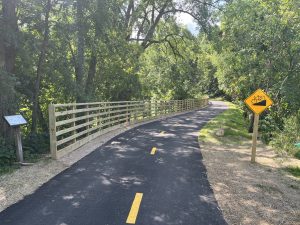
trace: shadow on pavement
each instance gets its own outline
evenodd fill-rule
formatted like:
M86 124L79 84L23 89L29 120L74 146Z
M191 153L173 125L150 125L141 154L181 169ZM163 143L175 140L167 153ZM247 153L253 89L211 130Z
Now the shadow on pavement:
M55 177L45 184L34 193L23 200L0 213L0 224L45 225L116 225L125 224L135 193L140 192L144 195L136 224L150 225L155 224L177 225L226 224L215 198L207 178L206 169L202 162L202 158L198 142L198 132L205 123L224 110L226 106L218 103L203 110L193 112L141 126L116 137L103 146L79 161L71 167ZM156 155L150 155L151 147L157 147Z

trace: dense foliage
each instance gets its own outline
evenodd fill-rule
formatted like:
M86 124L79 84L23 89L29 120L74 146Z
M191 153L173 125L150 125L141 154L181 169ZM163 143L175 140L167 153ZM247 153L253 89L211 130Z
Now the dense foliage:
M280 131L274 132L274 136L272 141L272 145L274 145L278 150L281 154L288 154L297 156L300 152L296 146L295 143L300 140L300 110L297 114L293 115L292 116L285 119L284 124L283 132Z
M10 163L14 159L10 157L13 141L13 134L4 122L1 116L21 112L29 122L28 126L23 128L25 148L29 153L44 153L48 151L48 122L47 108L49 103L149 99L175 99L196 98L203 95L217 96L224 95L229 99L239 102L258 87L268 91L276 104L268 113L264 114L261 128L267 141L278 140L283 138L282 134L291 132L289 125L300 121L285 118L296 117L300 106L300 9L300 2L296 0L169 0L46 0L0 0L0 118L1 156L0 161ZM198 25L198 33L193 32L178 22L178 15L186 14L192 16ZM290 143L299 140L299 134Z
M268 92L275 104L271 109L262 115L261 132L262 130L264 140L268 142L273 139L278 139L274 142L280 151L291 151L286 146L292 146L295 142L300 140L299 126L299 120L289 118L291 117L296 118L300 105L300 2L296 0L268 0L264 1L260 0L236 0L228 4L221 16L221 24L220 29L222 37L219 44L221 47L216 58L215 63L218 69L216 75L220 85L219 87L235 100L241 102L252 92L258 88L261 88ZM294 132L293 137L288 135ZM282 147L283 143L286 147Z

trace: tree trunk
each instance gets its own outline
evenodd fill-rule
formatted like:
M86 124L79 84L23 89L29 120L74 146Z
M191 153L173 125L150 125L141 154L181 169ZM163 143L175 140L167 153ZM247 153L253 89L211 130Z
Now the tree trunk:
M130 0L126 11L125 18L125 28L128 28L129 27L130 19L132 15L132 13L134 9L134 0Z
M84 96L82 96L83 91L84 89L83 85L84 69L84 44L85 46L84 39L84 28L83 1L81 0L77 0L76 8L77 8L76 18L77 20L77 61L76 80L76 85L77 89L76 92L76 96L77 102L80 102L84 100Z
M40 125L43 131L48 131L49 129L48 124L48 120L45 119L43 112L40 106L40 104L38 104L38 108L39 120Z
M4 70L5 66L5 49L3 32L0 32L0 67L1 71ZM0 15L0 31L4 30L4 22L2 18L2 15Z
M5 71L9 73L14 73L15 61L16 57L17 41L17 34L18 30L17 21L16 10L17 0L3 0L2 2L3 18L3 26L5 34L4 35L4 43L5 43L4 47L5 65L4 63Z
M94 86L93 84L96 73L97 58L96 57L94 50L92 50L92 53L91 58L89 64L89 68L88 75L86 83L85 92L86 96L90 98L94 90Z
M96 46L92 46L91 53L92 51L91 57L89 63L89 67L88 74L86 82L85 91L86 96L87 96L90 100L95 90L94 80L96 75L96 71L97 63L98 62L97 57ZM98 0L97 3L97 8L94 22L95 24L95 28L94 43L97 43L98 39L99 39L100 35L104 33L103 31L104 31L106 24L103 20L99 20L99 18L102 18L105 14L106 6L106 2L102 0Z
M155 30L157 26L165 12L165 10L170 2L171 1L167 0L164 4L159 12L159 13L155 19L154 18L154 23L152 23L143 41L141 45L145 49L149 46L149 42L153 37Z
M0 136L4 137L10 143L13 139L13 134L11 130L7 125L3 118L3 116L15 113L16 107L14 88L14 84L13 75L15 71L15 64L17 48L17 35L18 29L16 12L17 0L2 0L2 18L0 18L0 82L1 93L0 98Z
M37 131L38 114L39 108L39 102L40 86L42 78L44 65L47 52L50 31L49 24L49 19L51 8L51 0L47 0L47 2L45 10L44 35L39 58L37 65L36 75L36 79L34 91L33 102L32 123L31 129L31 133L36 133Z

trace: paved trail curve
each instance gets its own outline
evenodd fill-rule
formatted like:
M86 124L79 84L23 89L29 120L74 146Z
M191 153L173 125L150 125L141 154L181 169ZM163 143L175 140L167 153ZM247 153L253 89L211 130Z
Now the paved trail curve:
M46 183L33 194L23 200L0 213L0 225L121 225L127 222L142 225L221 225L226 223L219 209L208 181L198 142L198 133L203 125L226 108L222 102L214 102L208 108L144 125L129 131L113 139Z

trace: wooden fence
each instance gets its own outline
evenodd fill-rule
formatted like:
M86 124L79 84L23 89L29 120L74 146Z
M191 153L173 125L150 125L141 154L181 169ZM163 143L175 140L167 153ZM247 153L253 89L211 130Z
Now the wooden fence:
M108 102L85 103L75 104L53 104L49 105L49 114L50 144L51 154L54 159L59 158L69 153L97 137L113 130L138 123L178 113L190 111L204 107L208 104L208 99L190 99L186 100L158 101L130 101Z

